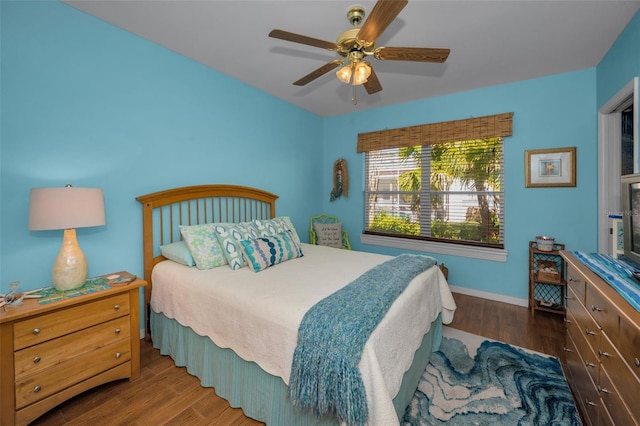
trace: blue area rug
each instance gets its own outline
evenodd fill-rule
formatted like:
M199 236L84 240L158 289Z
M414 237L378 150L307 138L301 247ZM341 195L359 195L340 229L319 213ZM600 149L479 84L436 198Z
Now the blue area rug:
M557 358L445 327L443 341L439 351L434 353L421 379L417 390L403 418L402 425L564 425L581 425L580 418L560 364Z

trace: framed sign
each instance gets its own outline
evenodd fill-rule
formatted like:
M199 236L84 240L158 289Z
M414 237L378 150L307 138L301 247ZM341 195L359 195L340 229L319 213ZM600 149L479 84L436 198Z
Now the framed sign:
M568 147L566 148L556 148L536 150L529 150L525 151L525 187L529 188L536 187L576 187L576 147Z

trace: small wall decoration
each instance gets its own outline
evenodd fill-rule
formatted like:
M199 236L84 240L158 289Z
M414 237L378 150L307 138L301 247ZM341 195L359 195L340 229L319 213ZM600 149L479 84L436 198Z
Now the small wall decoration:
M529 150L525 151L525 187L529 188L536 187L576 187L576 147L567 147L565 148L555 148L536 150Z
M333 171L333 188L330 195L330 201L333 201L343 195L348 198L348 179L347 164L345 159L341 158L334 162Z

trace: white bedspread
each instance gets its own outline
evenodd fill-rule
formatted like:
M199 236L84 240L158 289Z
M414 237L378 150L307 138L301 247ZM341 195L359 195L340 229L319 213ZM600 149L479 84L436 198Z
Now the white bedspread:
M389 256L302 244L303 257L285 262L255 274L248 268L234 271L225 266L209 270L200 270L169 261L159 263L153 270L152 309L193 329L197 334L210 337L215 344L223 348L230 348L244 360L256 362L263 370L288 382L293 355L297 342L297 331L304 315L314 304L352 281L365 271L390 258ZM391 307L364 347L360 368L367 395L369 410L369 425L399 425L392 401L399 391L404 372L410 367L414 355L430 325L441 312L444 324L451 323L456 306L448 285L439 268L433 267L416 277Z

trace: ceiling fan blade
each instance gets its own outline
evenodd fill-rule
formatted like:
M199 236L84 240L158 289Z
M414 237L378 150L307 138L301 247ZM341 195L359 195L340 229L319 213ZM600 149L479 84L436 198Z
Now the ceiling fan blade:
M274 29L269 33L269 37L275 38L283 40L312 46L334 51L337 47L335 43L310 37L278 29Z
M382 90L382 89L381 85L373 68L371 68L371 73L368 78L367 82L364 83L364 86L368 94L373 94L378 92Z
M449 55L451 49L431 48L396 47L380 47L375 50L373 55L376 59L383 60L411 61L424 62L432 62L441 63L445 62Z
M378 38L397 16L407 4L409 0L378 0L374 7L360 29L356 37L358 42L363 45L369 45L375 42Z
M293 83L294 85L299 86L303 86L325 74L341 65L343 61L341 60L334 60L324 65L303 77Z

